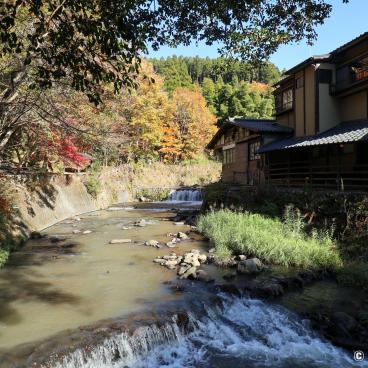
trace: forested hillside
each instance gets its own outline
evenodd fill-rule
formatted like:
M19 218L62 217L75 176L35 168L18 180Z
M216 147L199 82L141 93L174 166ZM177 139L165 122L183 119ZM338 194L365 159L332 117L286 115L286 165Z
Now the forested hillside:
M164 59L152 59L155 71L163 77L165 88L170 95L174 94L175 89L181 87L194 89L199 86L210 110L219 118L220 123L229 117L270 118L272 114L274 103L270 88L280 77L280 72L276 66L268 62L256 66L248 62L232 60L227 60L220 58L215 59L195 57L180 57L174 56Z
M0 132L8 130L12 132L3 144L0 163L15 167L55 172L62 171L66 168L73 169L82 168L87 164L91 154L98 164L113 165L134 162L150 162L159 160L170 163L194 159L203 152L205 146L216 130L216 118L207 107L199 88L177 88L171 96L165 91L162 78L154 73L151 63L144 61L141 66L140 73L136 80L137 88L132 90L125 89L116 94L111 84L105 83L100 89L101 103L97 106L89 102L86 95L61 84L55 84L52 88L41 94L38 88L27 87L21 92L13 108L14 119L9 126L4 125L0 126Z

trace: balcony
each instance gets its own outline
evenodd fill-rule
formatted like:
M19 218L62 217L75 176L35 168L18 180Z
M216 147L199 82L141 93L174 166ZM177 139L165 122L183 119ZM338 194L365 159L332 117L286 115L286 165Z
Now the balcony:
M366 86L368 79L368 61L364 60L364 64L361 60L361 64L356 66L352 65L341 68L336 71L336 83L331 85L330 89L331 95L336 95L344 92L348 90Z

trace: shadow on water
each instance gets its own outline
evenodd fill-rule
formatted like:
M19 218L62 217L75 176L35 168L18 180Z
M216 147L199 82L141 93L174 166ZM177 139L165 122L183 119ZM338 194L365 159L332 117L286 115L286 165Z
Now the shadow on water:
M47 239L37 241L37 245L26 245L22 251L13 253L6 267L0 270L0 323L7 325L15 325L21 323L22 319L20 315L11 305L16 302L26 303L31 302L40 302L52 305L61 304L66 304L75 305L79 304L81 299L73 294L58 290L52 282L41 280L45 277L31 266L39 266L58 258L63 255L69 255L76 254L74 248L78 245L74 243L54 244L50 243Z

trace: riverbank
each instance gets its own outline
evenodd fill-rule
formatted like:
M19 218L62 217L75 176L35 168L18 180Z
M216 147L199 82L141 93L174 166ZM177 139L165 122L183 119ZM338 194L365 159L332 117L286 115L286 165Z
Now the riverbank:
M0 316L1 322L6 324L6 345L18 340L14 334L18 334L25 343L1 352L0 367L48 367L52 368L113 367L157 367L163 365L197 366L210 367L214 366L287 367L291 358L297 367L338 366L355 367L350 346L346 352L333 346L320 335L315 333L304 319L311 308L306 302L304 308L296 301L303 298L306 290L313 290L323 282L323 293L312 299L314 306L325 301L325 296L330 294L330 305L341 307L334 297L334 280L327 274L286 269L276 269L265 265L255 274L235 272L247 263L240 257L226 267L217 261L210 244L204 241L192 226L183 224L188 215L191 222L193 208L173 209L176 205L169 203L118 206L81 217L68 219L42 233L42 239L33 239L19 252L14 253L8 266L0 272L0 282L4 291L2 298L10 298L11 303L0 303L12 307ZM173 252L185 262L196 262L192 254L206 255L195 272L185 278L177 278L177 272L166 264L155 263L154 259L164 259ZM48 332L48 337L40 335L59 322L60 333ZM172 248L166 245L174 236L181 238ZM204 271L209 277L205 279L197 276L198 269ZM10 294L6 292L5 281L7 279ZM287 297L294 294L294 302ZM289 312L283 305L296 312ZM61 318L67 312L68 319Z
M105 208L114 203L128 202L146 195L152 191L162 199L163 195L168 195L170 188L183 186L202 185L218 180L222 164L209 160L202 160L202 162L179 165L166 165L157 161L149 165L122 165L118 167L105 167L82 174L53 175L49 174L9 175L0 178L0 266L4 265L11 252L25 242L33 232L37 232L70 217Z

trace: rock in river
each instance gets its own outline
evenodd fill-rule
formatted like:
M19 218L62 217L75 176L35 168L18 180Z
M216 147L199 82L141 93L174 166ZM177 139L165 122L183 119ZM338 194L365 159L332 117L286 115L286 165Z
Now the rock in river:
M238 273L243 274L253 274L261 272L263 268L262 262L257 258L250 258L252 259L247 259L238 263L237 268Z
M177 234L177 238L182 239L180 240L185 240L189 239L188 235L186 233L182 232L178 232Z
M147 246L155 247L157 248L161 248L161 247L158 241L154 240L148 240L147 242L146 240L144 244Z
M129 243L131 243L132 240L130 239L113 239L108 243L113 244Z

